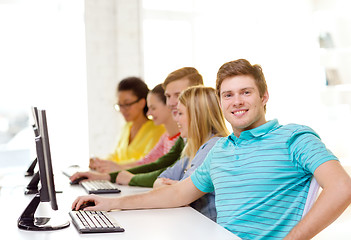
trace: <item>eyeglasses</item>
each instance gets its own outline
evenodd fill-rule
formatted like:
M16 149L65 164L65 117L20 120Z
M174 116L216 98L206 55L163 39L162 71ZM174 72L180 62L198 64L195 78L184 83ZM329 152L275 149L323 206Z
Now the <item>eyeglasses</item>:
M114 104L114 107L116 111L120 111L122 109L127 109L129 108L134 104L140 101L141 98L138 99L130 103L122 104L117 104L119 103Z

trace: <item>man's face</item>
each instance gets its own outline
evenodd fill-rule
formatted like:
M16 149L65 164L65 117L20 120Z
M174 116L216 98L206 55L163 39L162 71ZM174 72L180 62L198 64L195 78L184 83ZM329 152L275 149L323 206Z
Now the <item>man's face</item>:
M231 125L233 129L235 136L240 137L241 132L255 128L265 123L266 124L264 107L268 100L269 96L267 91L261 98L259 92L259 91L252 76L246 75L237 76L231 77L224 79L220 87L220 97L221 107L224 115L226 119Z
M178 80L172 82L167 85L165 90L166 102L167 106L171 109L173 117L175 117L177 113L178 98L181 92L189 87L189 80L186 78L182 78Z

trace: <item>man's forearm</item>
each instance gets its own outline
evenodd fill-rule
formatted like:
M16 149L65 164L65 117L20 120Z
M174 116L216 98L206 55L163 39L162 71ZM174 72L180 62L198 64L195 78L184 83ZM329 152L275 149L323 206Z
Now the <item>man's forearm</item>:
M184 206L194 201L205 194L195 188L190 179L187 179L183 181L176 184L167 186L160 188L154 189L146 193L137 194L123 197L115 199L112 203L112 209L138 209L161 208L168 208Z
M329 200L328 193L323 191L320 195L318 199L310 211L292 230L283 240L289 240L310 239L316 235L339 217L349 204L349 200L342 198L338 198L343 194L334 196L339 199L332 201Z
M310 239L316 235L325 228L338 218L342 213L349 205L351 201L351 186L350 179L346 173L341 169L337 169L337 171L331 171L330 174L329 182L324 188L320 195L311 209L305 216L292 230L283 240L289 240ZM334 178L333 174L338 175ZM320 185L323 187L324 184Z

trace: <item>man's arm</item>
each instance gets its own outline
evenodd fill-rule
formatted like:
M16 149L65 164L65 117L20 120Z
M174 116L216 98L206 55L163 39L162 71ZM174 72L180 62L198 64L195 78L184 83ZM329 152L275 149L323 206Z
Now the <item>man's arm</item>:
M167 186L160 188L155 189L151 191L144 193L133 195L117 198L106 198L99 196L93 195L83 196L76 199L72 205L72 209L78 209L84 202L91 201L95 202L95 206L85 208L85 210L101 210L124 209L139 209L162 208L168 208L184 206L196 200L206 194L197 189L190 178L188 178L176 184Z
M336 220L351 202L351 179L337 160L333 160L324 163L315 170L314 175L317 181L323 190L311 209L305 216L292 230L283 240L291 240L310 239Z

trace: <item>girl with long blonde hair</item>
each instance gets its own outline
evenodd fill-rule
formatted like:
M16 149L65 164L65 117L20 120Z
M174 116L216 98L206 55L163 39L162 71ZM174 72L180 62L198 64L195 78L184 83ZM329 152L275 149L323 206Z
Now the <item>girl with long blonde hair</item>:
M183 150L181 159L172 166L163 172L154 183L154 187L159 187L165 185L170 185L189 177L196 168L201 165L207 154L217 141L222 137L228 136L229 132L226 127L224 118L219 105L215 90L213 88L201 86L195 86L187 89L179 95L178 112L176 119L182 137L188 140ZM213 220L216 220L216 214L214 202L214 193L209 193L190 205Z

